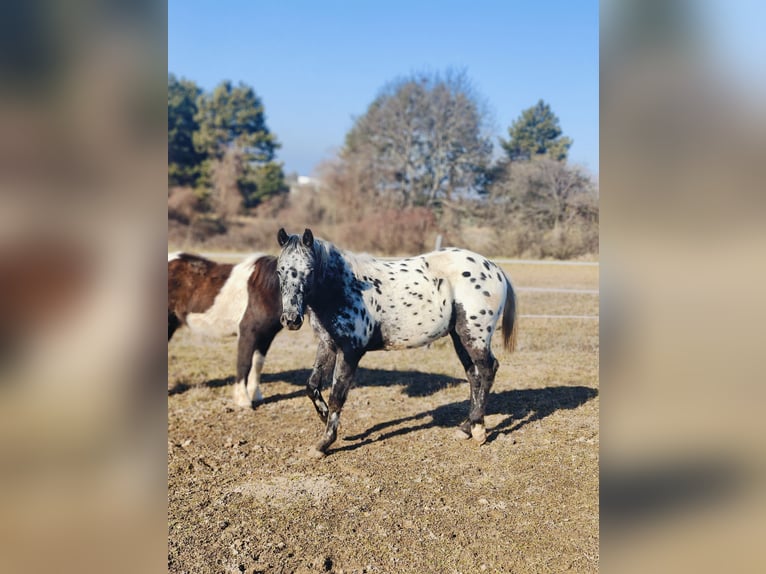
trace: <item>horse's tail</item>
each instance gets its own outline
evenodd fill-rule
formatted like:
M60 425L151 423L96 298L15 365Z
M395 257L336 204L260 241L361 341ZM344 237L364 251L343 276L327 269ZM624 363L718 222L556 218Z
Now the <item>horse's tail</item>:
M503 314L502 325L503 346L509 352L513 352L516 346L517 332L517 302L515 293L510 281L506 275L505 277L507 288L506 297Z

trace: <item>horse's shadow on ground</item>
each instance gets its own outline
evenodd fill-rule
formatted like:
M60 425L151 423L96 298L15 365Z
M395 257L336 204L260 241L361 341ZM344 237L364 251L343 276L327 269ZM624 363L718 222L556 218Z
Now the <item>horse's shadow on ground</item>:
M490 393L486 415L504 415L503 419L488 431L488 441L495 440L498 436L516 431L528 424L545 418L557 411L575 409L598 395L597 389L581 386L561 386L538 389L510 390ZM357 435L345 437L344 441L358 441L332 450L353 450L377 440L383 440L421 430L436 427L455 428L466 418L469 407L468 399L445 405L413 415L377 424ZM463 384L468 388L466 380L445 375L413 371L395 371L358 368L354 386L366 387L402 385L404 394L411 397L423 397L432 395L448 387ZM311 369L297 369L276 373L263 373L261 379L262 383L282 381L302 388L293 392L268 395L262 400L264 404L305 396L304 386L310 374ZM169 395L182 394L194 386L214 388L235 384L235 377L231 376L226 378L209 380L197 386L180 382L167 391ZM414 423L407 426L384 432L391 427L397 427L404 423Z
M404 387L403 392L409 397L420 397L429 396L451 386L466 383L466 379L461 379L441 374L436 374L417 371L394 371L379 369L369 369L360 367L356 372L354 387L368 387L400 385ZM302 387L299 391L266 396L262 403L266 404L305 395L304 387L311 373L311 369L297 369L274 373L261 373L261 383L282 382ZM235 381L234 375L224 378L212 379L196 385L192 385L184 382L178 382L168 390L168 396L184 393L194 387L216 388L233 385Z
M557 411L575 409L598 395L598 391L593 388L581 386L557 386L538 389L510 390L490 393L486 415L506 415L501 421L488 431L487 441L491 442L501 435L516 431L528 424L545 418ZM413 415L377 424L359 434L345 437L344 441L358 441L351 444L332 449L336 451L351 451L376 441L384 440L422 430L435 427L455 428L466 418L469 407L469 401L465 400L442 406ZM404 423L414 423L407 426L384 432L387 429L398 426Z
M194 385L183 382L178 382L168 390L168 396L182 394L195 387L216 388L234 385L237 380L233 375L228 377L213 379ZM261 377L261 383L280 381L287 382L291 384L304 386L307 379L311 371L307 369L301 369L275 374L269 374L263 373ZM262 400L261 404L268 404L301 396L307 393L302 389L288 393L271 394L267 396Z

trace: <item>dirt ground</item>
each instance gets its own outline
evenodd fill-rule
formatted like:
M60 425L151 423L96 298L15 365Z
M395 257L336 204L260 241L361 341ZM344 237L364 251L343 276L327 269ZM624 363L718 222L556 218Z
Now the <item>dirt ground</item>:
M265 401L255 410L240 410L231 402L236 341L198 339L182 329L168 346L168 566L169 572L359 573L598 572L598 503L599 423L598 370L598 320L521 317L518 350L511 355L501 350L499 337L492 343L500 364L486 418L489 440L482 446L453 438L454 428L468 413L468 385L448 337L422 349L370 353L363 358L342 416L339 437L326 458L317 461L307 454L324 427L303 390L317 345L309 327L279 334L268 355L262 385ZM516 285L598 289L598 267L507 265L506 269ZM521 314L598 314L598 295L519 292Z

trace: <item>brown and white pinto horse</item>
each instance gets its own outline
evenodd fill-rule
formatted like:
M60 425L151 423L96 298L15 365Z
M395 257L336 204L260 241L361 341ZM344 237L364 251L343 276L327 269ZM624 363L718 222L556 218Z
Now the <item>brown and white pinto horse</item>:
M194 332L217 337L238 335L237 366L234 399L239 406L254 407L261 401L260 378L266 354L275 336L280 331L281 299L275 257L262 254L254 254L236 265L215 262L200 256L186 253L177 253L168 255L168 342L179 326L186 325Z

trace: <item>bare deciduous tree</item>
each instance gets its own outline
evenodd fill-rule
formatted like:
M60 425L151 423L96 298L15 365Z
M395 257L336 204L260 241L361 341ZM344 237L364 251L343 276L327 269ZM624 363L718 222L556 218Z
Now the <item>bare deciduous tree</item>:
M591 179L576 166L549 159L540 159L535 161L525 162L514 162L506 164L504 171L491 188L488 200L488 207L491 212L507 215L514 214L546 230L580 217L590 218L597 217L597 191Z
M531 161L506 163L491 187L488 196L481 209L485 221L491 224L500 237L512 236L517 252L527 252L539 256L569 257L581 253L598 252L598 191L592 179L578 167L546 158Z
M443 199L451 199L455 194L475 192L482 184L485 171L490 161L492 148L488 130L489 113L464 74L449 71L445 74L419 74L393 81L384 88L362 117L358 117L346 140L346 145L341 155L342 161L364 166L371 176L372 189L365 189L366 193L399 208L418 205L433 206Z

